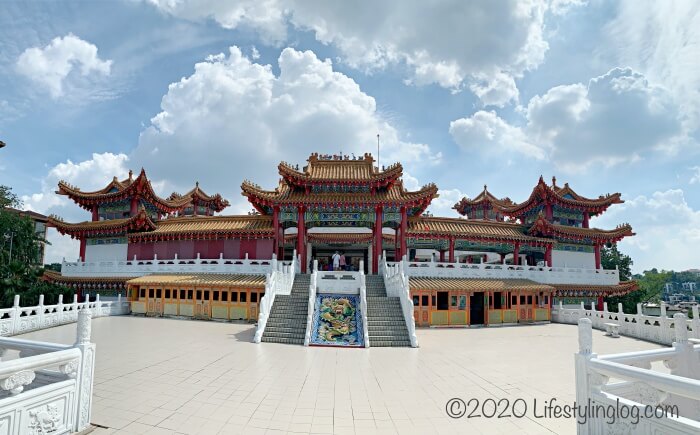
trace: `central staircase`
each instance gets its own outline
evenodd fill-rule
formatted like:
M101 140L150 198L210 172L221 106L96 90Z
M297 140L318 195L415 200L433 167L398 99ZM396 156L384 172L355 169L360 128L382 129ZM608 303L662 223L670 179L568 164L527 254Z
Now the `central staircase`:
M294 283L290 295L276 295L262 338L263 342L291 344L304 344L307 322L310 275L306 274L295 274Z
M411 345L399 298L397 297L388 297L386 291L382 275L366 275L367 302L367 317L369 341L371 347L410 347Z

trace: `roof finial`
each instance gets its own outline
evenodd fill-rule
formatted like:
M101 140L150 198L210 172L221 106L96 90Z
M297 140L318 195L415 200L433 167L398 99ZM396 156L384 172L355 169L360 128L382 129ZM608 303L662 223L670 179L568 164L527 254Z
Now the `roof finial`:
M133 172L130 168L129 173L129 180L132 180L133 176Z
M484 184L484 191L487 191L487 184Z
M555 187L556 187L556 176L552 176L552 186Z
M200 182L196 181L196 188L199 188L199 183Z

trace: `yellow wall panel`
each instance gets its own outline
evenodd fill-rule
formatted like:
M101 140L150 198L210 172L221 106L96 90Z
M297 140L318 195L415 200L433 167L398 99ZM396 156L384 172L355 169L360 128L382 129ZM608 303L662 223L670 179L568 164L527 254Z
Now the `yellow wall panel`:
M192 317L193 315L193 305L191 304L180 304L179 307L179 315Z
M431 314L431 320L430 324L433 325L448 325L448 311L432 311Z
M247 307L242 307L234 306L230 308L230 318L233 319L240 319L247 320L248 318Z
M228 307L224 306L218 306L214 305L211 310L212 312L212 317L218 319L228 319Z
M132 300L131 307L131 311L134 313L140 314L144 314L146 311L146 306L145 302L133 301Z
M173 303L165 303L164 305L164 309L163 313L166 315L177 315L178 313L178 308L177 304Z

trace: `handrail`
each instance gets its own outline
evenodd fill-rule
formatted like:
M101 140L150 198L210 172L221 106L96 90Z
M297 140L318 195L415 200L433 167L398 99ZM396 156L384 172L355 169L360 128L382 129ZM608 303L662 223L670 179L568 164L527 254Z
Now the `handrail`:
M360 274L360 306L362 319L363 331L363 336L365 347L368 348L370 347L369 333L368 328L368 317L367 298L366 281L366 277L364 273L364 260L360 260L359 268Z
M275 253L273 254L272 265L272 271L266 275L265 293L263 297L260 301L258 312L258 319L253 340L254 343L260 343L273 305L277 294L290 294L294 283L295 271L297 268L297 258L296 251L294 251L292 263L286 266L283 262L277 261Z
M307 309L307 316L305 333L304 340L304 346L309 346L311 340L311 336L313 325L313 318L315 311L316 293L318 273L318 260L315 259L313 262L313 271L310 277L309 288L308 304Z
M38 370L53 367L62 363L66 363L81 358L81 351L76 348L69 347L68 349L59 350L32 356L28 358L20 358L7 361L3 361L0 365L0 381L20 371L29 370Z
M386 252L380 258L379 269L383 276L387 294L391 296L398 297L400 302L410 341L412 347L418 347L418 343L415 326L414 309L413 302L410 295L409 277L406 274L404 267L406 263L405 255L402 261L389 266L386 261Z

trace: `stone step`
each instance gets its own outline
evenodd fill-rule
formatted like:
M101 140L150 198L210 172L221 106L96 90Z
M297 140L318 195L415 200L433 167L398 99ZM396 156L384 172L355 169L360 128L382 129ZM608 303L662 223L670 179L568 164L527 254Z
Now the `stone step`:
M383 328L406 328L405 320L401 319L399 320L389 319L384 319L380 320L376 319L368 319L368 326L372 327Z
M372 342L370 339L370 347L411 347L410 341L405 340L399 341L378 341Z
M284 332L270 331L268 334L267 330L262 336L269 338L278 338L297 339L301 339L303 343L305 331L299 332Z
M262 340L263 342L272 343L284 344L297 345L303 345L304 341L304 339L303 338L299 339L291 339L275 337L263 337Z

